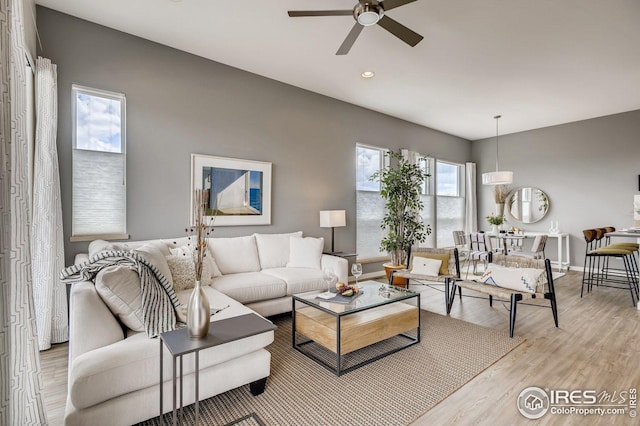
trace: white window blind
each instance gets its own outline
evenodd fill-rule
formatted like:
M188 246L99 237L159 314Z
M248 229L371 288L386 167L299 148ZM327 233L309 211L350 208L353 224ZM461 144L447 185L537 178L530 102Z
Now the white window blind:
M124 94L116 93L74 85L72 89L73 115L73 131L72 240L92 239L98 237L114 239L127 238L126 231L126 177L125 98Z
M453 235L453 231L460 230L464 230L465 210L464 181L464 169L463 165L436 160L436 192L437 200L436 204L437 218L436 225L437 247L450 247L454 246Z
M357 207L356 248L359 260L366 259L374 259L387 256L387 254L379 250L381 240L385 235L385 231L380 227L385 211L385 203L380 194L380 182L369 180L372 175L384 166L386 159L385 154L387 149L357 144L356 149L356 197Z

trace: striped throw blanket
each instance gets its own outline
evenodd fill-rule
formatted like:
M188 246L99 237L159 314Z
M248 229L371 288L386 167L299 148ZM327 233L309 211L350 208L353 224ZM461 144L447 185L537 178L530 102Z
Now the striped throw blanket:
M129 266L140 275L142 314L145 330L148 336L152 338L156 337L161 333L172 330L176 328L176 318L175 311L181 307L172 285L156 266L141 255L135 252L106 250L98 253L91 257L88 262L71 266L63 270L60 277L62 281L71 283L83 281L94 281L96 275L103 269L110 266L120 265Z

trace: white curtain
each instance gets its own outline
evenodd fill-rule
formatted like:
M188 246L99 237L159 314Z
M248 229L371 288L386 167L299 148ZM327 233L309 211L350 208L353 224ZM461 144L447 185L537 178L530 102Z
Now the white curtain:
M0 103L0 309L0 425L38 425L47 424L42 395L42 382L36 336L36 330L32 292L29 213L30 207L29 188L26 98L26 51L24 39L22 0L0 0L0 95L2 99Z
M64 249L62 215L58 161L56 142L57 126L57 85L56 66L48 59L39 57L36 62L36 134L33 189L33 218L31 239L32 257L32 270L38 341L39 350L49 349L52 344L68 341L67 299L65 285L58 278L60 272L64 267Z
M476 163L467 162L465 165L465 191L466 195L465 208L465 233L468 234L477 231L477 205L476 182Z

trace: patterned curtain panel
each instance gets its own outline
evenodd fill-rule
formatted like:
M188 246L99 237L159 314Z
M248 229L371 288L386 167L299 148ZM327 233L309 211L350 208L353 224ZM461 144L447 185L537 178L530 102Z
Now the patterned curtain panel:
M47 423L42 397L42 381L40 370L33 302L31 272L31 258L29 242L30 226L29 215L28 160L25 89L26 85L26 54L21 0L0 0L0 113L0 316L0 425L41 425Z
M33 287L37 327L38 345L40 350L49 349L52 343L60 343L68 340L67 299L65 284L57 279L64 266L64 254L63 231L58 159L56 143L57 125L57 83L56 66L49 59L38 58L36 64L36 136L34 166L32 231L31 238Z

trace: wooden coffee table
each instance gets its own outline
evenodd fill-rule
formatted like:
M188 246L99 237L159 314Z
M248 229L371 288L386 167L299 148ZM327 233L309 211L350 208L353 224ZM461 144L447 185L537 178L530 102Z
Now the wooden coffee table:
M345 303L317 298L319 291L293 295L293 318L292 341L293 347L339 376L340 375L420 342L420 302L419 293L396 287L391 295L386 297L379 293L381 282L365 281L360 283L362 294ZM402 337L402 343L393 345L388 349L347 367L343 367L344 356L351 353L397 336ZM332 352L333 363L327 361L327 358L314 349L318 344ZM415 335L407 334L412 330L416 330Z

